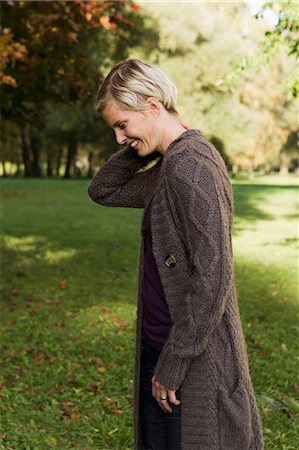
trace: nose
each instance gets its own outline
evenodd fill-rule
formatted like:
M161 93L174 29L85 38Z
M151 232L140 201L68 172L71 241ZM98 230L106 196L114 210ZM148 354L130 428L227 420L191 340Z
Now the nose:
M121 145L124 144L125 144L126 140L126 136L125 138L124 133L121 129L116 129L115 132L116 139L117 143Z

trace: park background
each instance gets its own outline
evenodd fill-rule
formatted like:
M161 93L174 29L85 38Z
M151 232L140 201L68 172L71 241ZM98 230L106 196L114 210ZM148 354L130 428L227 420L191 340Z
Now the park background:
M190 126L201 130L220 152L227 166L234 190L235 216L233 238L235 271L240 308L252 376L263 423L266 450L296 450L298 446L299 381L296 376L298 365L298 87L297 69L299 20L297 2L188 2L76 1L1 1L1 8L1 210L1 356L3 367L0 383L0 449L132 449L132 386L136 290L141 210L105 208L92 203L87 195L88 184L98 168L117 148L112 132L94 112L96 87L114 64L129 57L137 57L158 65L174 79L179 91L178 110Z

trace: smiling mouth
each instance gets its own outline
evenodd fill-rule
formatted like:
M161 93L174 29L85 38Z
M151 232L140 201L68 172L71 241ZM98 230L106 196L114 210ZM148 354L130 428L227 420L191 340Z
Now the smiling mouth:
M134 148L136 147L138 143L138 139L134 139L130 144L131 147Z

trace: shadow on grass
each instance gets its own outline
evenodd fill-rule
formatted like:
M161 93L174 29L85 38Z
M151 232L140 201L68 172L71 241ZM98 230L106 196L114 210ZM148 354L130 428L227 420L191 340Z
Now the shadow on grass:
M87 444L84 430L89 429L89 446L92 442L95 448L125 448L125 442L131 443L131 409L134 333L134 305L126 301L124 290L135 291L136 276L129 272L118 272L118 280L102 279L103 286L98 290L94 280L88 280L88 292L73 299L74 293L81 292L82 279L77 277L75 289L67 289L49 298L44 298L42 294L34 298L23 296L21 284L19 292L14 289L6 293L6 304L2 317L2 324L5 330L2 337L2 356L5 362L3 375L5 387L12 392L11 402L15 407L14 411L6 410L8 435L14 434L11 426L20 431L25 427L29 416L35 423L31 437L18 430L14 435L16 440L8 443L21 447L25 440L41 447L46 445L47 434L38 433L39 428L46 429L49 436L56 433L63 448L74 448L78 439L82 446ZM293 387L297 364L294 342L294 335L298 329L298 319L288 272L253 261L238 259L235 265L235 270L243 329L247 345L252 378L262 416L264 428L273 429L273 435L267 437L268 448L274 448L274 437L279 434L288 433L288 444L295 443L294 421L295 409L292 405ZM31 268L35 274L32 280L40 289L38 268L43 272L49 270L38 265L38 258ZM79 251L72 259L72 263L80 267L83 258ZM120 432L109 438L109 432L117 428ZM72 417L80 417L72 427ZM107 251L110 244L107 240L107 247L103 246L103 252ZM24 275L18 274L18 279L24 281ZM26 408L17 407L25 404Z
M74 304L82 298L88 303L93 301L95 291L99 302L105 302L107 298L117 301L121 299L134 304L136 296L141 210L106 208L93 204L86 193L88 182L78 181L68 184L60 180L54 183L43 180L33 180L25 184L24 199L20 202L17 195L5 203L6 214L3 223L2 231L7 237L3 254L6 268L4 272L5 278L4 298L11 289L20 289L24 291L24 295L43 296L47 298L70 297ZM295 189L289 186L234 184L235 214L234 233L239 233L243 229L260 220L272 220L276 217L264 211L263 205L267 204L269 198L283 189ZM14 191L22 190L23 184L18 180L12 186ZM62 280L67 280L67 290L61 290L58 283ZM281 245L289 245L294 243L286 239Z
M273 219L273 216L265 212L262 207L270 193L275 192L275 187L262 186L250 185L245 185L234 185L233 188L234 191L235 217L245 219L248 221L267 220Z
M3 254L2 339L5 385L12 395L8 403L14 405L14 410L4 409L11 447L22 448L24 444L48 449L47 436L59 435L61 448L76 448L79 439L82 446L97 448L126 448L124 443L131 442L131 388L133 357L135 307L141 211L102 208L92 204L85 193L86 187L61 183L61 190L49 191L45 197L39 190L21 201L16 197L10 198L3 221L3 231L6 237ZM246 259L239 258L234 262L240 308L253 380L265 427L274 431L267 438L268 448L282 448L275 436L287 434L287 444L296 446L292 404L286 402L293 397L295 372L297 364L294 335L299 332L293 275L284 269ZM236 216L248 224L260 220L274 220L273 216L263 211L262 206L281 186L235 185ZM30 419L34 420L31 437L23 433ZM108 409L115 405L106 401L111 399L124 414L114 414ZM83 439L87 428L90 432L89 441ZM47 430L45 434L40 433L39 428ZM292 244L287 238L283 245ZM120 432L109 435L116 428Z
M233 231L235 235L240 233L243 229L248 228L248 224L253 224L260 220L267 220L269 221L274 220L277 216L265 211L264 207L268 205L269 198L278 194L283 190L286 191L288 190L294 192L295 186L266 185L252 184L233 184L234 200L234 226ZM288 214L284 216L287 219L293 219L299 217L295 214Z

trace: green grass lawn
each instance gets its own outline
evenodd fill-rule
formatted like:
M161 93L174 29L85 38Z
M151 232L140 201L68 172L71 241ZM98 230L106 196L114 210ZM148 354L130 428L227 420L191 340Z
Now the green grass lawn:
M1 345L2 371L0 382L1 420L0 449L132 449L132 398L135 308L141 210L105 208L92 203L86 193L88 180L35 180L3 179L2 184L2 240ZM248 348L251 372L263 423L266 450L298 450L299 433L298 414L299 379L296 375L299 360L298 337L298 254L297 187L295 178L274 176L248 180L235 180L233 184L235 196L234 248L236 281L244 331Z

